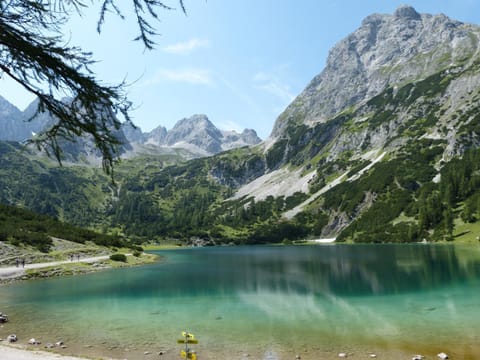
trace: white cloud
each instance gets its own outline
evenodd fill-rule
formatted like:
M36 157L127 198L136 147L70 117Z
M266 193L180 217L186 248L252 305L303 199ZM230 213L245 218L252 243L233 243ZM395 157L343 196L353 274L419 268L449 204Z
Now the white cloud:
M232 131L232 130L237 132L240 133L244 130L245 127L238 123L232 120L227 120L220 123L218 123L218 127L223 130L228 131Z
M184 42L180 42L166 46L162 50L169 53L183 55L188 54L195 50L199 48L203 48L208 47L209 41L205 39L194 38Z
M161 68L156 71L152 78L145 81L144 85L151 85L165 82L165 81L186 83L204 85L209 85L213 83L211 72L209 70L203 69L188 68L180 69L171 69Z
M282 83L280 79L276 75L264 72L258 72L253 78L256 88L263 90L277 97L282 101L286 103L290 103L296 97L290 90L289 85Z

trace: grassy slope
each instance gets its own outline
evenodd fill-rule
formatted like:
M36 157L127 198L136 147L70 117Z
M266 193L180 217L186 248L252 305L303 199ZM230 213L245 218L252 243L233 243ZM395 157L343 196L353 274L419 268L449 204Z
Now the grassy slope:
M454 237L455 243L476 244L480 244L480 221L473 223L465 223L457 218L455 229L454 232Z

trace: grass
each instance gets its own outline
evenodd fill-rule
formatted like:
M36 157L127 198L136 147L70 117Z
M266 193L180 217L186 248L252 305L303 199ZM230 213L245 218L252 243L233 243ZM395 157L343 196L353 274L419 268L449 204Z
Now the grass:
M465 223L462 221L457 219L455 225L455 229L453 235L456 243L473 244L480 244L480 221L473 223Z

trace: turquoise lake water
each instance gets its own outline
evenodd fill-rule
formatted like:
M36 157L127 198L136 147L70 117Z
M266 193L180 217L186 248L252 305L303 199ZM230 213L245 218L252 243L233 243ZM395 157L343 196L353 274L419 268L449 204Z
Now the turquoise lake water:
M197 335L200 344L193 346L201 359L294 359L298 354L303 359L337 359L340 352L349 353L351 358L368 358L370 351L385 359L401 359L419 353L434 359L441 350L448 353L451 359L480 359L480 247L466 247L442 245L325 245L320 246L270 247L218 247L162 251L163 261L149 266L100 272L95 274L18 283L0 287L0 311L8 314L12 321L0 329L0 338L15 332L25 344L32 336L45 343L63 340L68 346L64 353L94 355L133 359L178 359L181 347L175 343L184 329Z

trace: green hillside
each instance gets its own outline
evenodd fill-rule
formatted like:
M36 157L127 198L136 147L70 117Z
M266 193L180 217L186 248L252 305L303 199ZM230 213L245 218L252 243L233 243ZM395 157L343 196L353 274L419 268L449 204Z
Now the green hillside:
M51 217L44 215L40 215L31 211L17 207L2 205L0 203L0 241L12 244L18 246L31 246L43 252L48 252L53 243L52 237L69 240L74 242L83 244L87 242L91 242L97 245L115 247L121 247L129 244L121 237L102 234L61 222Z

